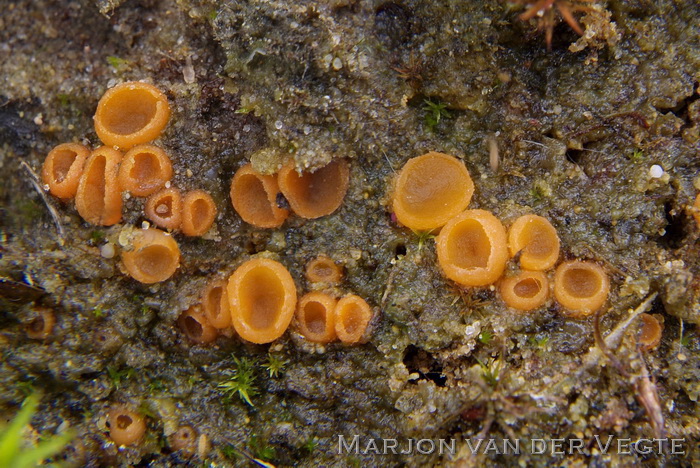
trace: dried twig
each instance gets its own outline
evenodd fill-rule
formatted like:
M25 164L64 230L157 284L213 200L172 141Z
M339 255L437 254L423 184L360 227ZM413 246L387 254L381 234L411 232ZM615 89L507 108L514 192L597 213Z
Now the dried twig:
M39 181L39 178L35 171L22 159L20 165L28 172L30 181L36 190L40 195L56 226L59 237L59 242L62 246L65 241L65 234L57 211L50 202Z

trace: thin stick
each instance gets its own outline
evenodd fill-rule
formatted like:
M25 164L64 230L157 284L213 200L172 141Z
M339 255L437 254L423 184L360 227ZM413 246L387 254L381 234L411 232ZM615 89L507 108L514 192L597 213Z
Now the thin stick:
M59 237L59 244L63 245L65 241L65 234L57 211L50 202L45 192L39 182L39 178L35 171L22 159L20 164L29 174L29 179L35 189L40 195L52 218L56 226Z

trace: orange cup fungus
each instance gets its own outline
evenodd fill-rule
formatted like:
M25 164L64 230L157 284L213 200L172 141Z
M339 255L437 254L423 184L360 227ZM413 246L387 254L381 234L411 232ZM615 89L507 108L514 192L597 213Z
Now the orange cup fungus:
M335 330L338 337L344 344L354 344L360 341L364 336L373 314L372 310L365 300L355 294L350 294L339 300L335 309Z
M181 426L170 438L171 444L171 448L176 451L181 451L186 454L189 455L193 454L196 448L197 434L195 430L190 426Z
M294 314L297 300L296 286L288 270L281 264L273 260L262 258L258 258L245 261L230 277L227 290L233 326L239 335L244 339L253 343L261 344L271 342L280 337L288 327Z
M158 226L164 229L174 230L180 227L182 220L182 201L180 193L176 188L166 188L150 196L145 205L145 216Z
M126 270L131 277L142 283L149 284L165 281L173 275L179 265L180 251L177 243L171 236L156 228L151 228L144 230L139 230L132 239L132 250L122 252L122 260Z
M320 255L307 264L305 272L307 280L312 283L317 283L322 282L332 284L336 284L340 282L343 275L343 271L342 267L336 264L330 257L324 255Z
M546 218L530 214L519 217L511 227L508 234L508 240L511 256L521 253L520 258L520 265L526 270L545 270L554 266L559 256L560 241L556 230Z
M482 286L494 283L503 273L508 258L508 254L505 229L499 220L489 212L482 210L467 210L449 221L442 229L437 238L437 251L439 264L447 277L458 283L468 286Z
M663 330L663 326L657 318L653 315L645 313L638 315L642 322L640 331L638 337L638 342L643 350L647 351L656 348L660 343Z
M296 316L300 332L310 341L320 343L328 343L336 339L335 318L336 299L329 295L321 292L311 292L304 295L299 301L297 309Z
M296 171L294 161L291 161L282 168L278 175L279 186L294 212L303 218L314 219L333 213L341 204L347 191L349 182L349 165L343 158L331 162L327 165L312 172L304 172L300 174Z
M249 163L239 169L234 176L231 183L230 194L233 207L245 222L261 228L275 228L281 226L289 214L289 210L279 207L277 203L279 188L276 176L261 174L255 171Z
M42 170L42 182L47 185L51 194L62 199L72 199L76 194L85 163L90 154L90 150L86 147L77 143L65 143L57 146L50 151L45 160Z
M184 234L188 236L200 236L206 233L211 227L215 219L217 212L215 202L209 194L201 190L196 190L187 193L184 197L182 207L182 220L181 229Z
M549 292L549 283L545 274L539 271L523 271L516 275L503 279L500 284L499 288L501 296L506 304L510 307L524 311L532 310L542 306L547 299Z
M165 151L153 145L140 145L131 149L125 154L118 173L118 179L121 190L128 191L135 196L142 197L149 196L159 189L165 186L166 182L171 179L173 171L170 159Z
M109 436L116 445L132 445L138 443L144 437L146 430L146 424L143 416L135 412L122 407L118 407L110 410L107 418L107 422L110 432Z
M100 100L94 118L95 131L102 142L109 146L116 146L127 150L137 145L149 142L159 137L169 120L171 111L166 96L154 86L143 82L125 82L107 90Z
M205 315L198 304L191 307L180 315L178 319L178 325L188 338L195 343L204 344L210 343L216 339L218 332L216 328L210 324Z
M468 171L463 162L452 156L436 152L430 152L421 156L410 159L402 168L395 183L392 199L392 208L399 222L412 230L430 230L443 226L451 219L466 209L474 192L474 185Z
M608 277L603 268L595 263L586 261L567 261L558 266L555 273L554 286L554 295L559 303L571 311L573 317L585 317L597 311L606 302L609 292L610 286Z
M222 329L230 327L232 323L227 290L227 282L224 280L216 280L208 285L203 294L201 302L204 313L209 323L214 327L218 329Z
M40 307L33 310L36 312L36 317L29 322L26 327L27 338L41 340L48 338L53 330L56 321L54 313L51 309L44 307Z
M83 219L95 225L109 226L115 224L121 220L122 201L121 193L117 181L117 175L122 156L120 152L106 146L102 146L94 150L87 161L79 182L75 198L76 209Z

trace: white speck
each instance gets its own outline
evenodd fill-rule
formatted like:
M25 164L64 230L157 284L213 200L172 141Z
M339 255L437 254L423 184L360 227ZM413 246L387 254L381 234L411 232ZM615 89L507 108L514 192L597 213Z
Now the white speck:
M110 243L108 243L100 247L100 252L101 256L107 259L112 259L115 255L115 249L114 244Z
M247 131L248 133L251 129L250 125L245 124L243 128L243 132L247 133Z
M281 130L283 126L282 122L278 120L275 123L275 127L277 130Z
M186 59L186 64L183 68L183 76L185 83L190 84L195 83L195 72L194 68L192 64L191 57L188 56Z
M128 200L132 197L131 196L130 192L126 191L128 192L124 192L124 196L122 197L126 200Z
M303 130L303 131L305 135L309 135L311 132L311 127L308 125L306 125ZM48 191L48 188L47 189Z
M43 116L40 112L34 119L34 123L37 125L43 125Z
M192 170L188 168L186 171L186 176L188 177L192 177L193 175L193 174Z
M141 227L142 225L142 229L147 230L145 229L149 229L150 225L151 224L147 221L143 221Z
M336 71L342 69L343 65L342 60L339 58L337 57L333 60L332 65L333 67Z
M44 184L43 187L44 191L49 191L50 187L48 184Z
M169 181L168 181L165 183L165 187L168 188L172 187L171 186L171 182Z
M656 179L661 178L664 174L664 169L659 165L652 165L649 170L649 176Z

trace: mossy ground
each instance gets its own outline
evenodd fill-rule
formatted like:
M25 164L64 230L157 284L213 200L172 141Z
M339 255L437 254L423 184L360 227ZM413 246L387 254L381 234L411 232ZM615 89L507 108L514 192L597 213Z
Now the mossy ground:
M0 312L0 405L9 416L33 387L46 393L34 428L49 434L66 422L81 434L62 457L79 466L198 464L168 450L167 438L179 424L189 424L212 440L211 463L246 465L225 449L232 443L279 465L319 466L434 465L476 466L639 463L688 465L698 461L700 375L699 232L687 208L699 188L700 7L696 1L609 1L580 21L597 34L568 47L579 39L564 23L555 27L551 53L534 25L516 20L521 10L499 1L390 1L226 2L176 0L28 2L10 2L0 15L0 124L1 276L46 290L38 301L55 309L58 326L46 342L27 340L22 325L33 318L30 302L10 302L4 288ZM644 357L659 394L668 436L687 439L686 456L637 458L599 453L563 457L460 454L456 456L337 455L337 434L400 438L589 437L596 434L635 439L654 435L632 384L602 357L594 359L593 320L567 320L555 304L526 317L508 311L490 288L462 291L444 279L436 265L434 242L393 224L386 207L392 174L408 159L434 149L463 158L477 186L472 206L490 210L506 222L529 211L548 217L561 234L564 257L600 261L611 274L613 290L601 327L606 335L650 294L659 293L650 310L664 319L662 346ZM118 259L103 259L98 248L143 220L141 200L127 200L122 225L98 229L83 222L72 207L49 197L64 232L63 241L21 161L38 171L47 151L60 142L85 140L98 145L91 118L100 95L115 82L145 78L165 90L173 107L172 120L160 143L173 155L176 187L208 189L221 211L212 239L178 239L184 256L181 269L170 281L147 288L120 273ZM367 299L380 313L372 339L363 346L310 349L290 332L271 347L288 363L280 376L270 377L264 366L270 346L252 346L224 337L208 348L188 344L174 324L179 313L195 302L208 277L228 274L247 258L264 250L285 263L304 292L303 265L321 252L346 265L346 278L337 293L353 292ZM300 167L319 167L334 157L350 158L352 183L342 209L314 222L292 218L279 230L255 230L241 221L228 201L228 185L234 170L249 160L260 170L273 173L292 154ZM108 443L103 416L113 403L129 403L149 415L149 435L142 446L120 450ZM217 386L235 365L232 355L252 360L258 393L252 407L236 398L226 400ZM642 374L632 326L614 352L635 377ZM500 166L495 172L489 164L488 138L498 142ZM661 164L667 176L651 180L648 168ZM448 111L436 121L436 105Z

